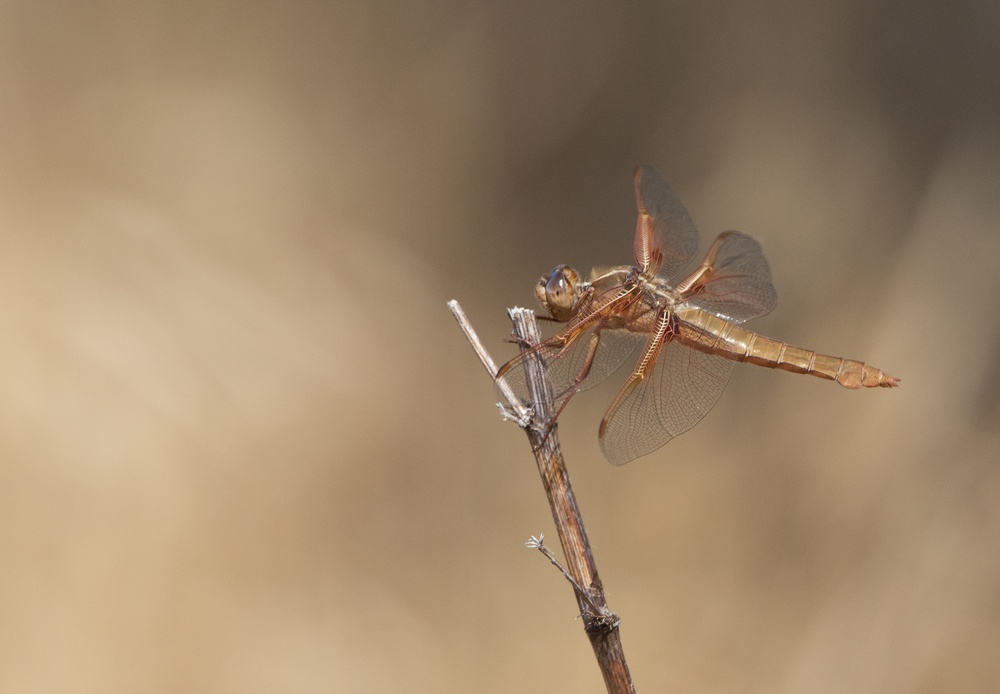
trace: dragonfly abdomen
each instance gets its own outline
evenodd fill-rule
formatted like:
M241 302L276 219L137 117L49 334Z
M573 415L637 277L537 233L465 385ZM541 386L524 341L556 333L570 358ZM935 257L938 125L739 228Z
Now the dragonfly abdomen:
M683 342L697 349L738 361L743 361L766 367L806 374L835 381L849 389L865 387L893 387L898 385L898 380L883 371L864 362L819 353L801 348L757 334L703 311L698 311L698 316L689 314L682 316L684 320L701 328L704 332L692 335L682 329L679 336Z

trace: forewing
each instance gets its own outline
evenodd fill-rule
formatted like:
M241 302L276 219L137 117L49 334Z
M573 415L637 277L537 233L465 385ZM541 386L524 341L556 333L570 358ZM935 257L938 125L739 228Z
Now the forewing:
M651 275L661 270L666 277L672 278L686 266L697 251L699 243L697 230L686 209L663 175L657 170L647 166L640 166L635 170L634 181L636 200L639 214L634 242L634 254L636 265L642 271Z
M702 267L711 267L692 288L693 297L691 303L734 323L740 323L769 313L777 303L776 292L772 284L770 268L759 243L749 235L735 231L728 231L718 236L709 249Z
M719 399L735 367L735 362L692 349L676 341L671 341L662 347L649 375L628 392L620 393L606 414L602 423L601 448L608 461L615 465L622 465L656 450L678 435L690 429L708 413Z

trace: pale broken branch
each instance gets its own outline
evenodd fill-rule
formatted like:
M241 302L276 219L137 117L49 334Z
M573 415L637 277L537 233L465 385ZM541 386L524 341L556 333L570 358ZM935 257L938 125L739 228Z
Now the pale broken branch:
M481 341L458 302L450 299L447 304L457 321L461 329L492 380L496 381L497 366ZM505 380L501 379L498 383L506 402L498 403L502 416L515 422L523 428L529 426L532 416L532 410L516 396Z

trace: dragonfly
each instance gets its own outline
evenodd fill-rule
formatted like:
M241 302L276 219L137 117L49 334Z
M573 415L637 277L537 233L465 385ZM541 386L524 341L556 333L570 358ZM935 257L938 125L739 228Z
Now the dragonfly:
M601 451L611 464L622 465L654 451L700 422L718 401L738 361L832 380L849 389L898 386L900 380L865 362L820 354L740 328L743 322L769 314L777 302L769 265L757 240L740 231L725 231L715 238L700 264L689 274L683 272L699 249L698 231L678 197L660 171L640 165L633 175L638 218L633 245L634 265L593 270L587 281L568 265L559 265L535 284L535 296L547 314L541 318L565 324L554 335L526 349L498 369L497 384L504 380L517 396L530 403L529 371L534 363L545 368L552 386L545 396L550 417L549 431L573 395L605 380L639 349L633 368L606 411L598 430Z

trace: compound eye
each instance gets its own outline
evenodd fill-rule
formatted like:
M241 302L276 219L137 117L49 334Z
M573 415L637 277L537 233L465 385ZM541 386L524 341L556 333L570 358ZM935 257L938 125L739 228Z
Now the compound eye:
M570 266L562 265L555 268L549 275L545 283L545 308L558 320L568 320L572 315L576 302L576 288L579 282L579 276Z

